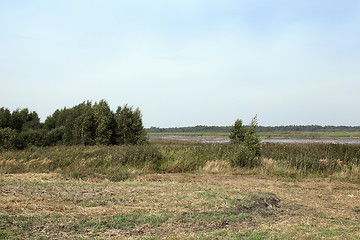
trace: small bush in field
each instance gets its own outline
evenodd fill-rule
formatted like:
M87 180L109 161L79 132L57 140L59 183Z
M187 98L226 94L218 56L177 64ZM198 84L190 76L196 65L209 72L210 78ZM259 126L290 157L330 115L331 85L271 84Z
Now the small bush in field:
M231 167L246 167L253 168L259 166L261 163L261 159L258 157L257 156L255 152L250 150L249 148L244 145L239 145L238 147L229 159Z
M69 174L71 178L75 179L79 179L82 178L81 173L77 170L73 170L75 171L70 172L70 174Z
M131 175L127 168L123 167L124 168L119 168L118 171L114 172L115 173L108 174L108 178L110 181L117 182L124 181L130 178L131 176Z
M255 116L251 121L250 126L246 129L242 124L242 120L236 120L234 124L230 129L230 133L229 137L231 141L231 143L238 144L243 144L256 156L260 156L261 154L261 145L257 135L257 126L258 128L257 116Z

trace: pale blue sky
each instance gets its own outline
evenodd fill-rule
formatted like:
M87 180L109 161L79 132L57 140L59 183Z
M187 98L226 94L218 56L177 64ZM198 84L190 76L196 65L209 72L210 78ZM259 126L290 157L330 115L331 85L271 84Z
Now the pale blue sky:
M204 125L231 125L239 117L247 124L256 113L260 125L306 125L310 124L331 125L360 125L360 0L276 0L270 1L266 0L117 0L57 0L0 0L0 80L1 86L0 105L12 109L25 107L37 111L43 120L58 108L71 107L86 100L107 100L113 109L126 103L142 109L144 125L162 127Z

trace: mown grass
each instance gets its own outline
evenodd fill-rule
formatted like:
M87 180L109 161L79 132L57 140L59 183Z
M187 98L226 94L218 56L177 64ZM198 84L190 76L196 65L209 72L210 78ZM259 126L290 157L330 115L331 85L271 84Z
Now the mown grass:
M188 174L153 174L117 183L105 181L97 183L63 179L59 174L28 174L0 175L1 182L0 195L0 235L2 239L355 239L360 237L359 215L355 212L356 202L345 195L350 191L357 197L360 193L356 185L347 183L322 181L285 182L263 178L245 176ZM326 193L327 199L319 197L319 189L325 189L330 186Z
M182 228L189 228L198 233L217 231L231 225L241 224L251 218L258 217L262 219L271 219L276 213L275 209L270 209L265 203L266 199L274 203L275 196L262 193L250 194L238 191L234 194L230 194L221 191L222 187L208 187L190 183L186 187L176 184L177 188L173 189L173 183L158 183L144 182L130 186L127 184L121 185L68 182L62 180L42 182L38 180L32 181L21 179L10 180L2 179L4 186L1 193L9 198L0 199L9 213L0 215L0 233L3 238L31 238L64 237L70 234L77 237L82 236L93 237L98 236L105 232L120 234L131 234L140 235L149 229L159 229L166 232L166 226L182 226ZM18 202L25 201L22 197L28 197L32 202L27 205L12 203L12 194L18 197ZM156 190L160 187L166 191L166 195L160 196ZM110 214L102 214L101 209L108 210L113 209ZM161 199L165 200L161 205L155 204ZM169 198L177 204L175 208L172 202L168 202ZM150 206L152 210L145 207L139 208L139 206ZM201 194L206 191L212 195ZM153 196L146 197L150 191ZM48 202L42 207L43 201ZM213 208L206 207L209 203ZM95 214L90 213L94 208ZM123 210L128 206L130 210ZM158 238L162 234L155 234ZM89 209L85 213L83 209ZM101 213L97 212L98 207Z

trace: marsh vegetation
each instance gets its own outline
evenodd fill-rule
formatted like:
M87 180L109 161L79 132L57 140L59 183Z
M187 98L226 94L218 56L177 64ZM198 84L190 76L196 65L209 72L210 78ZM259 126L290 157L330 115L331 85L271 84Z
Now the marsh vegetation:
M29 172L40 173L47 173L56 172L67 176L85 179L97 178L115 181L122 180L150 173L185 173L190 172L203 173L205 169L209 169L205 172L219 172L233 174L240 172L247 172L261 175L278 176L286 178L327 177L353 182L360 182L360 144L324 144L320 143L312 144L297 143L293 144L287 144L265 143L261 144L261 156L256 156L242 145L234 144L206 143L194 142L157 140L145 145L131 145L109 146L102 145L88 146L67 146L33 147L22 150L2 150L0 154L0 173L25 173ZM217 171L216 165L222 169ZM214 166L214 171L208 168Z
M231 143L226 144L213 142L183 141L165 139L146 139L142 125L140 111L124 106L115 113L108 108L105 102L93 105L88 102L53 114L42 127L36 130L30 119L37 119L27 111L21 113L26 117L18 131L13 124L2 129L2 145L0 152L0 238L10 239L198 239L360 239L360 207L359 203L360 165L360 144L308 143L261 143L258 138L256 117L247 127L237 120L231 129ZM60 136L53 144L37 144L39 139L46 140L49 135ZM14 120L21 112L15 110L9 118ZM19 139L26 140L24 145L15 145ZM46 138L37 138L36 134L42 132ZM71 120L63 119L62 114Z
M334 144L261 144L262 156L247 155L248 151L238 144L228 144L157 140L145 145L114 145L33 147L22 150L2 150L0 154L0 206L0 237L6 239L50 238L117 239L303 239L350 239L359 238L360 227L359 182L360 145Z

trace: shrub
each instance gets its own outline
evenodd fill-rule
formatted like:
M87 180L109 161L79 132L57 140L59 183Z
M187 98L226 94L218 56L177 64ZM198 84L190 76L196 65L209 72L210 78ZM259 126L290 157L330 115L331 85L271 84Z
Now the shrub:
M53 129L48 132L46 136L45 141L46 145L50 146L51 145L55 145L63 141L64 131L65 133L65 127L59 127L54 129Z
M0 142L3 148L6 149L22 149L26 147L26 143L22 135L21 135L15 130L8 128L2 128L4 129L0 129Z
M261 159L257 156L255 152L250 150L249 148L244 145L239 145L233 154L228 158L231 166L234 167L244 167L253 168L259 166L261 163Z
M229 137L231 141L231 143L240 144L245 144L246 147L256 156L260 156L261 154L261 145L257 135L257 127L258 125L257 120L257 116L255 116L251 121L250 125L247 129L242 125L242 121L238 119L239 120L236 120L234 124L230 129L230 133Z
M131 175L128 168L124 167L123 167L121 168L120 168L116 171L113 173L108 173L108 176L107 176L110 181L117 182L124 181L132 177L131 176Z
M27 146L38 146L36 147L45 146L46 144L45 139L47 131L39 129L40 130L34 130L30 129L26 131L20 133L21 138L24 140Z

